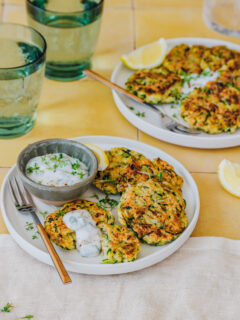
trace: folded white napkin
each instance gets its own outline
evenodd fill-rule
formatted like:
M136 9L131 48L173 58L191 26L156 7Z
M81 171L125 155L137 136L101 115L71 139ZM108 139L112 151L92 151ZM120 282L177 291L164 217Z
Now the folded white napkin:
M212 237L190 238L184 246L169 258L149 268L131 274L108 276L90 276L71 273L73 284L63 285L56 271L51 267L39 262L32 258L16 245L9 235L0 235L0 308L10 301L15 306L10 313L0 313L0 320L15 320L28 314L34 315L34 320L143 320L204 320L208 319L215 320L234 320L240 319L240 241Z

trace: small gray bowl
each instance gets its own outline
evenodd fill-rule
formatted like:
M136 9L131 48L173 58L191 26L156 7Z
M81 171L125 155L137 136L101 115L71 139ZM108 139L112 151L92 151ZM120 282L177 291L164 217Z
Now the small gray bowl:
M97 172L98 164L96 157L92 151L81 143L75 141L63 139L47 139L28 145L19 155L17 161L17 168L19 176L25 188L36 197L47 203L57 205L61 205L66 202L71 201L76 199L89 188L95 177ZM58 187L42 185L35 182L28 178L25 172L28 161L35 157L45 155L51 153L64 153L80 160L87 166L89 175L79 183L69 186L56 186Z

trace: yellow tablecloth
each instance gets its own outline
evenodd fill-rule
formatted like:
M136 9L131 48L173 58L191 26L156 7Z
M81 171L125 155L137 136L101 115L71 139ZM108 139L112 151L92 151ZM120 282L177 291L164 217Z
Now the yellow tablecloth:
M120 113L114 104L111 91L95 81L86 79L69 83L63 83L45 79L38 111L36 126L30 133L17 139L7 140L0 140L0 184L9 169L15 162L19 151L29 143L46 138L61 137L65 138L84 135L109 135L125 137L142 141L157 147L170 154L180 161L192 174L197 183L200 192L201 206L199 221L192 236L221 236L233 239L240 239L240 223L239 200L226 193L219 185L216 172L218 163L224 158L240 162L239 152L240 147L218 150L203 150L181 147L162 142L141 132L131 125ZM161 37L169 38L186 36L199 37L217 38L240 43L240 39L226 37L207 28L202 19L202 0L106 0L103 17L101 32L94 58L94 69L109 78L114 67L122 54L128 52L137 47L153 41ZM0 0L0 17L3 22L14 22L26 24L26 14L23 0ZM7 233L7 231L0 214L0 233Z

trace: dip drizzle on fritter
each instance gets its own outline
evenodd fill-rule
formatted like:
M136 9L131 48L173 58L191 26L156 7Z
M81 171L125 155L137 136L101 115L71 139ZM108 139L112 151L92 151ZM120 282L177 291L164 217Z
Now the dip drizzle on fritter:
M97 205L97 203L85 200L78 200L67 204L66 204L58 210L48 215L45 221L44 227L51 240L57 245L64 249L71 250L76 249L76 237L75 232L66 227L63 221L63 216L68 212L80 209L83 209L88 211L92 217L100 231L101 235L101 244L104 255L103 263L117 263L134 261L137 257L140 247L139 241L131 230L125 227L116 225L114 221L114 216L108 211Z

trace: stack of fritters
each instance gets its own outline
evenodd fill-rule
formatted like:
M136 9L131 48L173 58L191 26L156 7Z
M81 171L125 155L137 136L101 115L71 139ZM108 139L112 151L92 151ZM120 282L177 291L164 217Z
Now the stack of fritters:
M230 60L227 65L223 67L217 80L208 82L204 88L196 88L185 98L181 101L180 112L184 120L192 127L200 129L208 133L215 134L223 132L228 132L233 133L240 125L240 60Z
M122 194L126 189L130 185L151 179L153 179L165 185L172 185L180 190L183 184L183 180L180 176L176 174L172 166L167 163L167 162L157 158L152 161L140 153L134 151L126 148L114 148L106 152L109 160L109 166L103 171L99 171L94 182L95 186L102 191L108 194Z
M134 233L125 227L119 226L114 223L114 216L108 211L99 206L94 202L83 200L79 200L65 204L62 208L47 216L44 227L50 238L54 243L64 249L71 250L76 248L76 237L75 232L68 228L63 221L63 216L68 212L81 209L87 210L91 214L92 218L96 223L96 225L99 229L101 234L101 244L105 259L102 262L109 263L116 263L135 260L140 249L139 241L134 234Z
M182 87L184 83L184 76L192 74L201 74L204 70L219 71L220 75L215 81L210 82L203 88L194 89L187 97L181 101L181 116L191 127L200 129L208 133L234 132L240 125L239 121L240 105L240 53L223 46L208 47L200 45L189 46L185 44L181 44L171 49L165 58L161 66L156 68L137 71L127 81L126 86L129 91L150 103L155 104L178 102L181 97Z
M141 154L126 148L114 148L107 152L109 160L109 165L107 169L103 171L99 171L94 183L96 187L106 193L118 194L122 194L119 206L119 218L121 223L132 229L139 239L151 245L163 245L177 238L186 227L188 222L185 210L185 202L182 196L181 188L183 184L183 179L175 172L173 167L166 162L158 158L151 161Z

